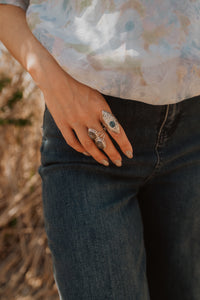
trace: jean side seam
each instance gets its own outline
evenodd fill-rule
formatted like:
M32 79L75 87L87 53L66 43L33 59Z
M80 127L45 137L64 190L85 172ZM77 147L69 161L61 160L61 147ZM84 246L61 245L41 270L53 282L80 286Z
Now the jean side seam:
M156 154L157 158L157 160L155 164L154 168L151 174L145 178L143 184L144 184L148 181L155 175L157 170L159 167L161 161L158 149L159 145L162 132L164 126L167 120L169 113L169 103L166 108L166 110L163 122L162 123L158 132L157 140L155 144L154 150Z

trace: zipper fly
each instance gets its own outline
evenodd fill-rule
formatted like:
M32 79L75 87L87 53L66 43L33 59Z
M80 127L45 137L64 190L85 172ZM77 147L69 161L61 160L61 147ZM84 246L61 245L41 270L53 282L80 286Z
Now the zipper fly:
M158 131L158 136L157 141L155 147L155 149L157 157L157 162L155 168L159 165L160 161L160 155L159 157L158 147L160 142L161 136L163 129L164 126L167 120L169 113L169 103L166 108L165 116L160 128L159 133Z

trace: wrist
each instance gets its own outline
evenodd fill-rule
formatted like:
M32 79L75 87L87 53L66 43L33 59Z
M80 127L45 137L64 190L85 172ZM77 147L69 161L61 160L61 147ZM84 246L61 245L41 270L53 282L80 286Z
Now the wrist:
M27 57L26 68L29 73L35 82L41 89L47 85L49 83L47 82L50 74L50 69L53 62L52 61L51 57L48 57L51 55L46 55L40 51L40 53L33 52L28 54Z
M71 81L75 81L72 77L65 72L56 61L50 53L45 50L44 53L40 53L39 55L35 54L29 55L27 66L27 70L39 88L44 92L50 89L56 89L58 84L59 86L63 84L70 86L71 82Z

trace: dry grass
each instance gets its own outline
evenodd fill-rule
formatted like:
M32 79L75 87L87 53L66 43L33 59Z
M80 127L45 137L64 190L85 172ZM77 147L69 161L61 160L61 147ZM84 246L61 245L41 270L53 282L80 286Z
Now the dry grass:
M28 74L14 61L8 53L4 49L0 62L0 79L7 77L11 78L11 82L4 87L0 94L0 108L4 107L4 111L0 111L0 118L9 119L16 119L23 118L28 119L31 125L21 126L6 124L0 126L0 202L0 298L2 300L57 300L58 296L52 273L51 258L44 229L41 194L41 180L38 173L38 169L40 162L40 151L42 118L44 107L44 102L40 93ZM23 98L10 108L7 105L8 101L18 89L23 91Z

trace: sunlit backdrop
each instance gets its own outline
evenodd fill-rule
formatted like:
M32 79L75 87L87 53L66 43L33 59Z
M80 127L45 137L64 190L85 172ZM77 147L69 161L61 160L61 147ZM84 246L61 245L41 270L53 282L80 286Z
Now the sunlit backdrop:
M40 147L42 136L41 130L44 107L44 101L40 91L34 83L31 77L12 57L4 47L0 43L0 176L0 268L0 300L58 300L57 292L54 280L52 274L52 269L49 249L47 243L44 227L42 211L41 186L41 180L38 172L38 168L40 164Z

